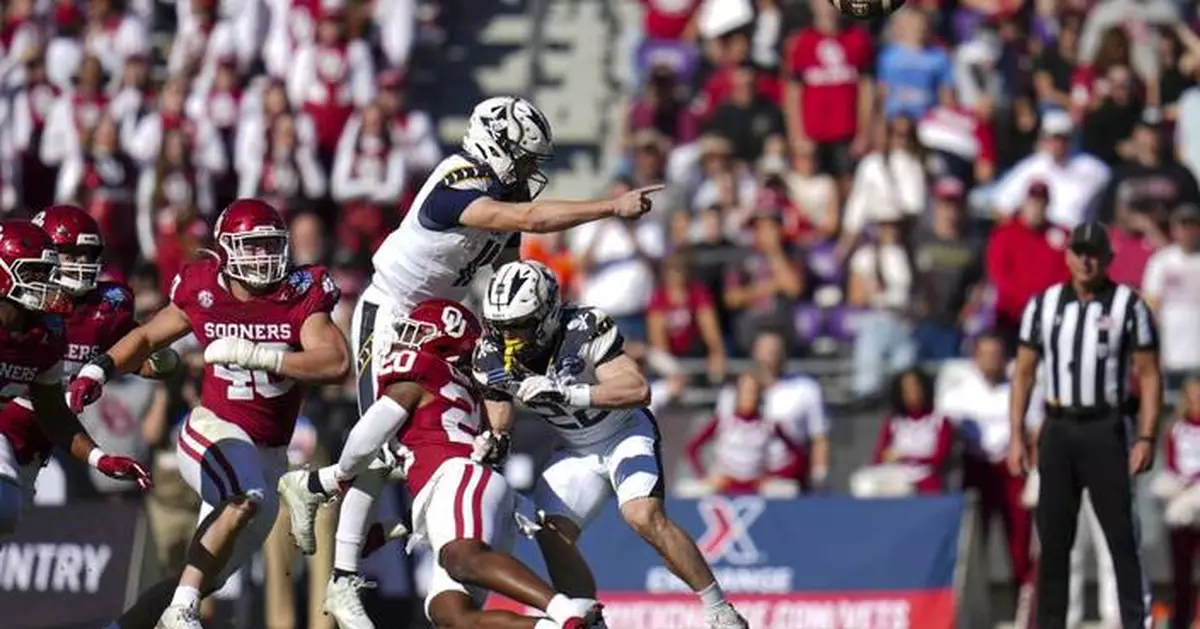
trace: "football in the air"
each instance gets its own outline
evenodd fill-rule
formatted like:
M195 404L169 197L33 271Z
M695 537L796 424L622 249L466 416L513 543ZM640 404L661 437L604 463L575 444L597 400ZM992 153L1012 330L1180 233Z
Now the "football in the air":
M829 0L845 16L857 19L870 19L885 16L897 10L904 4L905 0Z

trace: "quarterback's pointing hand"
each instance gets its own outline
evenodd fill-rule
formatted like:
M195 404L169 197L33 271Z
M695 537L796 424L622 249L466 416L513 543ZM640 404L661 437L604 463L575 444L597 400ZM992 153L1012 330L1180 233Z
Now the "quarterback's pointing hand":
M283 354L281 350L264 347L245 339L230 337L225 337L214 340L205 348L204 359L207 364L220 364L235 365L252 370L263 370L278 373L282 367Z
M639 188L625 193L614 200L614 215L623 218L632 219L641 217L652 209L652 201L649 195L664 188L661 184Z

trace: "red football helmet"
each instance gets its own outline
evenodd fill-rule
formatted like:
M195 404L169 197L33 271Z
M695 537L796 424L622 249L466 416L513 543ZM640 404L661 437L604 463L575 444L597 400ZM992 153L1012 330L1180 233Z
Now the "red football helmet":
M59 253L59 285L70 294L76 296L83 295L94 289L98 282L102 266L100 260L104 244L99 225L96 220L80 207L67 204L59 204L45 208L33 217L32 222L49 235Z
M215 239L220 249L223 270L226 275L253 288L265 288L277 283L286 277L290 266L289 255L290 238L288 228L282 217L270 204L258 199L243 198L232 202L218 217L214 231Z
M29 310L57 313L70 312L70 302L63 293L57 281L59 271L58 254L51 239L41 228L26 220L8 219L0 222L0 295Z
M453 364L468 363L476 342L482 334L482 327L474 314L459 302L446 299L430 299L420 303L406 316L398 318L394 325L397 335L396 345L433 354Z

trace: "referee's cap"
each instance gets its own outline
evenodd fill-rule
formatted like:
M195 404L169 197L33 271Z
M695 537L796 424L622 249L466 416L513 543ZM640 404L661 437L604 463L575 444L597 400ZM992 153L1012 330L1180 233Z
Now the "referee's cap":
M1108 255L1112 253L1110 240L1105 228L1101 223L1094 221L1087 221L1075 227L1070 236L1068 246L1071 250L1077 253L1088 253L1102 255Z

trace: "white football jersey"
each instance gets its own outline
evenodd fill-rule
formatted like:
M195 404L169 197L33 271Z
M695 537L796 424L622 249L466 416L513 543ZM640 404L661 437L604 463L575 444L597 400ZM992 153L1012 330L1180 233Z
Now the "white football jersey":
M492 399L513 400L518 407L525 408L543 417L570 446L585 446L600 442L618 433L633 421L636 413L647 412L641 408L616 409L574 408L546 403L527 405L513 399L523 377L536 373L551 376L568 383L596 384L595 370L597 366L623 353L623 338L611 317L594 307L564 307L559 331L553 347L546 349L545 367L517 364L505 355L503 343L486 337L477 345L473 358L473 369L476 380L486 388L484 396Z
M389 235L373 256L374 275L371 282L386 291L396 301L398 309L407 312L424 300L438 298L460 301L465 295L477 270L493 262L515 234L463 226L458 220L465 208L476 199L483 196L506 201L528 201L502 185L487 167L459 154L453 154L439 163L420 190L398 229Z

